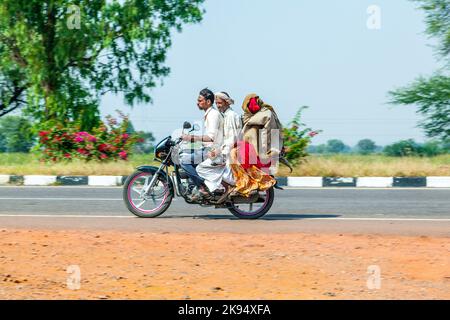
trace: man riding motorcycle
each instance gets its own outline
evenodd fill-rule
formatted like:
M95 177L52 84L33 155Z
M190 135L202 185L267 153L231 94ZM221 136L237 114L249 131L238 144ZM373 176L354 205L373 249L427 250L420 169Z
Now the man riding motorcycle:
M204 180L206 185L211 193L219 190L224 192L223 199L231 192L232 187L235 183L230 165L230 152L237 141L242 128L242 122L241 118L230 106L235 103L226 92L216 92L215 97L216 105L224 119L224 123L223 128L224 132L223 137L224 137L222 146L208 153L208 159L203 162L196 168L197 172Z
M204 183L204 179L199 176L195 168L202 162L209 160L208 155L209 151L223 145L223 117L213 106L215 99L214 93L205 87L199 94L197 101L197 105L199 109L204 111L204 129L205 127L204 135L194 135L186 134L181 137L184 141L193 143L198 142L202 142L202 149L194 153L188 158L181 159L183 169L189 173L198 190L203 196L207 196L209 193L206 189Z

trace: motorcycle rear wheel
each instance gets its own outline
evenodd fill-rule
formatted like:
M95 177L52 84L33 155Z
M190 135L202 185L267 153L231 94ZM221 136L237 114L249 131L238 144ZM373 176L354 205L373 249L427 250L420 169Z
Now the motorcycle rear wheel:
M264 216L271 208L273 204L274 198L274 188L272 187L264 192L259 192L260 196L264 196L264 201L260 207L252 208L258 205L257 203L249 204L236 204L232 202L228 208L228 209L233 215L240 219L244 219L251 220L258 219Z

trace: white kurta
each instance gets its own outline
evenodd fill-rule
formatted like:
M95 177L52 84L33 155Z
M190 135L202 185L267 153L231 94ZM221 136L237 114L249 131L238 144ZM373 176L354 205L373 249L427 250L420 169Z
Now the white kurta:
M203 149L210 148L223 145L223 131L224 133L223 124L224 126L223 115L219 111L212 107L211 107L205 112L204 119L204 125L202 129L202 135L205 135L211 138L214 142L202 142L202 149L196 149L192 155L190 151L182 154L180 159L181 163L188 164L194 164L196 165L202 163L206 157L205 153Z
M207 159L196 167L198 175L205 179L205 183L209 190L212 192L220 188L222 180L229 184L234 184L234 181L231 169L229 163L229 154L240 133L242 126L242 121L240 116L229 107L223 114L224 119L223 124L223 143L221 147L218 151L220 152L219 158L213 159Z
M203 142L203 146L208 147L217 146L221 146L223 143L223 138L224 130L223 128L224 122L222 114L217 110L212 107L205 112L204 118L204 134L211 138L214 142Z

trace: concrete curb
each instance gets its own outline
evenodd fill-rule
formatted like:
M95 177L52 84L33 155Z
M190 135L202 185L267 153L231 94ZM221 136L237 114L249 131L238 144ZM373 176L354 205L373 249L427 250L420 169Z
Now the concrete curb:
M450 188L450 176L443 176L441 177L338 177L278 177L277 180L280 186L294 187L317 188L327 187L338 188L354 187L359 188L400 188L405 187ZM57 186L61 185L74 186L122 186L128 176L54 176L32 175L19 176L15 175L0 175L0 185L50 186Z

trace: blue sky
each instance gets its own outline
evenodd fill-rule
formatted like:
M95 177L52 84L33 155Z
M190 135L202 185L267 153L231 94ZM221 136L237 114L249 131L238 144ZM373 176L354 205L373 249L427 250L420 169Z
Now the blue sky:
M425 140L422 130L416 127L420 117L415 114L416 107L394 106L387 105L387 91L407 84L420 75L429 75L439 67L424 31L423 13L415 8L417 4L407 0L345 0L341 1L317 0L206 0L204 7L206 11L202 23L185 27L182 33L173 35L173 45L168 54L167 64L171 69L171 74L163 80L164 85L152 90L153 104L137 105L132 108L125 106L121 96L107 95L102 101L102 114L113 113L118 108L130 114L134 126L139 130L152 131L158 139L168 135L185 120L198 120L202 116L195 103L199 90L207 86L214 91L225 90L236 100L235 110L241 112L241 102L246 94L256 92L267 102L275 107L283 123L289 123L299 106L311 106L304 113L303 121L310 127L325 131L314 139L314 144L323 143L332 138L340 139L351 146L364 138L371 138L381 146L402 139L413 138L420 142ZM367 26L368 15L367 8L371 5L377 5L381 10L381 30L370 30Z

